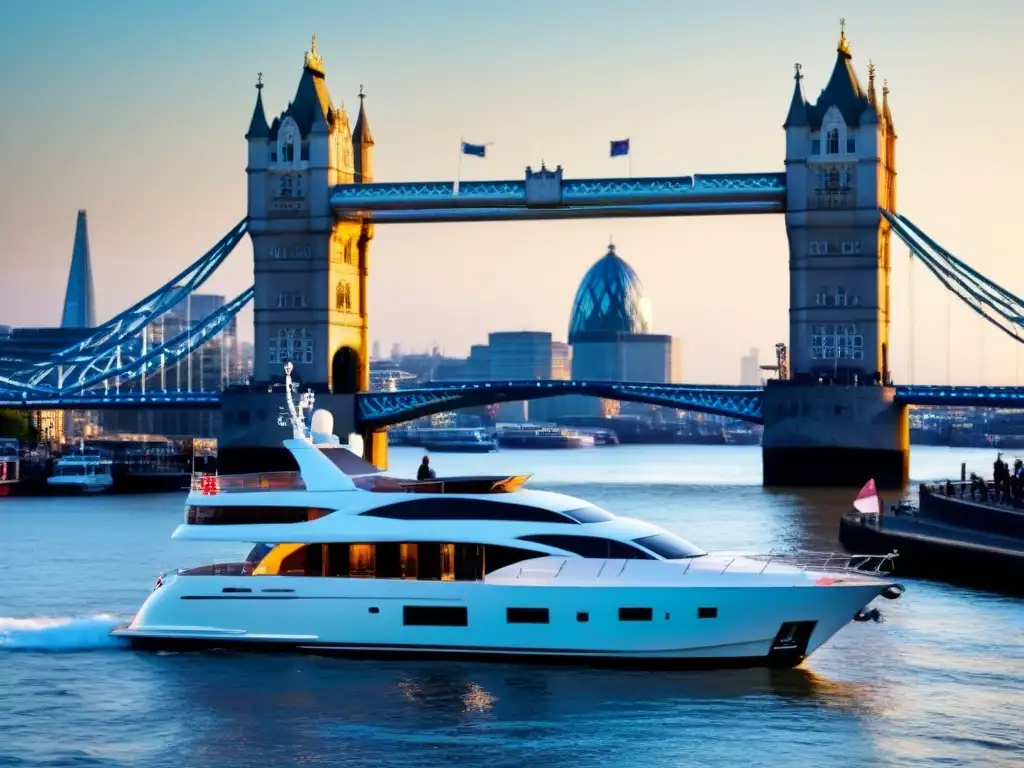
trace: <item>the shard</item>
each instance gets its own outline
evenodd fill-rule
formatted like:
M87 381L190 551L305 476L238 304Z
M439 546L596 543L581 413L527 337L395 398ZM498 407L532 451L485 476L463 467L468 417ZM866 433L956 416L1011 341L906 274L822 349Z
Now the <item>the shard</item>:
M86 210L79 210L78 215L72 257L61 323L61 328L95 328L95 302L89 245Z

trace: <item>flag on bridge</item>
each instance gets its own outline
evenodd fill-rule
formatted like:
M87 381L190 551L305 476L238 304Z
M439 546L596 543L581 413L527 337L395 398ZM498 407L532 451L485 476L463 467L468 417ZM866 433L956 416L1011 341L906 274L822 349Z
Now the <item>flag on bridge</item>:
M629 155L629 147L630 141L628 138L623 140L612 140L610 143L610 157L625 156Z
M463 141L462 144L462 154L476 156L484 159L486 155L486 144L474 144Z

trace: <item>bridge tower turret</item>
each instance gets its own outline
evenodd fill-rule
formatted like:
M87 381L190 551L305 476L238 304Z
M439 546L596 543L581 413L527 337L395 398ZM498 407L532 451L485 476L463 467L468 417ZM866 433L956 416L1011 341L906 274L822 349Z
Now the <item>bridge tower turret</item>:
M895 208L895 139L886 87L880 104L876 94L874 64L869 64L867 89L862 86L853 65L850 46L843 21L831 77L813 105L804 96L801 67L797 63L793 91L785 123L787 196L786 223L790 254L790 385L770 387L765 396L765 484L805 484L790 471L801 464L794 452L833 446L840 452L825 459L826 451L813 454L829 464L820 470L803 463L803 471L819 474L819 484L860 484L873 475L884 485L899 485L906 479L907 431L905 410L894 406L890 370L890 228L880 211Z
M284 110L268 124L262 97L262 74L257 84L257 98L246 139L248 144L248 216L253 248L255 288L254 306L255 326L254 379L258 385L282 380L284 363L292 362L294 379L325 394L318 397L318 404L334 413L337 431L342 438L355 428L355 393L369 389L367 282L372 225L354 217L336 220L329 199L335 185L360 183L372 174L372 145L361 92L358 134L354 137L345 107L333 105L328 89L324 64L313 37L294 97ZM277 410L272 404L244 406L224 408L225 433L239 435L236 441L276 448L284 435L276 424ZM378 440L363 440L369 452L382 455Z

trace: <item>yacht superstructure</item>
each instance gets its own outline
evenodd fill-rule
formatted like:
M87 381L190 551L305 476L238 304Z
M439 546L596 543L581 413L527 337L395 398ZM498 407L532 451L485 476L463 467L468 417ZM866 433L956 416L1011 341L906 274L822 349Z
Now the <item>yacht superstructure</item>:
M656 525L615 515L575 497L523 488L526 476L450 478L419 482L388 478L360 459L357 445L341 446L330 435L329 413L316 412L308 430L302 412L312 407L311 395L295 406L288 383L293 438L285 441L299 472L229 477L197 477L187 500L185 521L173 534L179 540L255 543L246 559L164 574L131 624L114 632L141 648L244 647L255 649L293 649L354 655L405 654L660 666L791 666L799 663L879 596L898 597L903 588L878 573L888 558L825 560L712 555Z

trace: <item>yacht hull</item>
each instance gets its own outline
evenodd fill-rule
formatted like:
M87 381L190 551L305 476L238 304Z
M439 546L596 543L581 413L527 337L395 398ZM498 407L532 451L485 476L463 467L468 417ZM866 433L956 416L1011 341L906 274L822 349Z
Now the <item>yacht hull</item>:
M224 577L176 576L152 593L131 625L113 632L143 650L195 650L217 648L256 651L295 651L358 657L420 657L653 668L795 667L845 625L889 584L875 578L827 586L615 586L596 587L258 576ZM433 625L410 615L424 608L455 609L457 625ZM517 609L531 609L535 623L510 622Z

